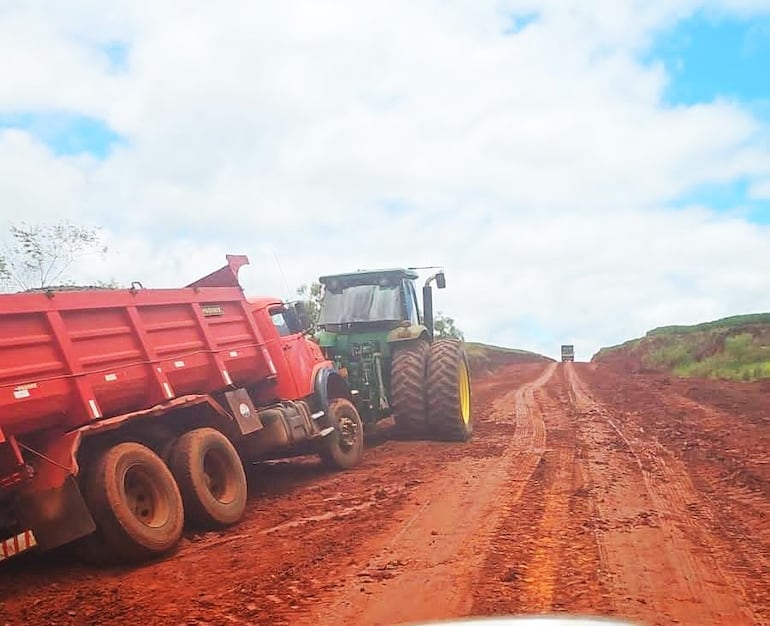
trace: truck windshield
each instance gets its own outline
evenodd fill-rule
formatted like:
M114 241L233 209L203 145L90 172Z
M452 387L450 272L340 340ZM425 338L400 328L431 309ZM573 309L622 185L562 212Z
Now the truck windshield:
M402 319L400 295L400 290L398 286L363 285L347 286L340 292L326 291L323 298L319 319L319 325L382 321L398 321Z

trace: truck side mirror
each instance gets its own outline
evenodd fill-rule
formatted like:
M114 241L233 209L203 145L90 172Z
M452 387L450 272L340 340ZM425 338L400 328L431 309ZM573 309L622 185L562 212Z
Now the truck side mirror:
M443 271L436 274L436 284L438 289L442 289L446 288L446 284L445 275Z

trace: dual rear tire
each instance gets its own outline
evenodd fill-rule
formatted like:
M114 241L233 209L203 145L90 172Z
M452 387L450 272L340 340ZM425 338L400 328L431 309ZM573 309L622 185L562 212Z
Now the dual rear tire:
M471 394L468 361L462 342L454 339L439 339L430 344L421 339L401 348L394 354L391 373L391 383L394 420L399 433L407 437L426 437L440 440L463 441L469 440L473 433L473 418L471 408Z
M196 528L219 528L231 525L240 520L245 508L247 492L246 477L238 454L228 439L215 429L203 428L184 433L174 444L169 453L168 465L148 447L134 442L122 443L105 450L83 476L82 493L96 524L96 531L78 542L76 549L83 560L98 564L113 562L136 562L159 556L172 551L179 543L185 523Z

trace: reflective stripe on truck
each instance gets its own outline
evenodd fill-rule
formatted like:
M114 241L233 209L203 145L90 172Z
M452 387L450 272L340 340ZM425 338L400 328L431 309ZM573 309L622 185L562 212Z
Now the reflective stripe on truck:
M15 536L0 542L0 562L34 547L38 544L31 530L27 530Z

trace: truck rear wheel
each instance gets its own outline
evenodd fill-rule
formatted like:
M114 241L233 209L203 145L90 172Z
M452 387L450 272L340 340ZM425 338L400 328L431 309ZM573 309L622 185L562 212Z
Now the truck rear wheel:
M104 546L110 551L109 560L137 561L163 554L175 547L181 538L184 520L182 500L178 488L170 471L159 457L146 446L132 442L119 444L103 452L85 478L84 496L97 527L95 536L86 538L91 551L97 546ZM92 561L98 556L92 553Z
M396 350L393 357L391 372L391 399L395 424L399 435L410 437L425 435L427 424L427 400L425 390L426 375L430 348L429 344L423 340L418 340Z
M471 394L468 361L462 342L454 339L442 339L434 342L431 346L428 367L427 383L428 407L428 425L431 436L443 440L466 441L473 435L473 418L471 408Z
M326 465L338 469L348 469L359 463L363 454L363 426L359 415L354 405L346 399L338 398L331 401L327 413L329 426L334 427L334 431L326 437L319 452L320 457Z
M188 523L199 528L221 528L237 523L243 516L247 499L247 482L242 463L232 443L220 432L212 428L201 428L183 434L174 444L169 454L169 465L180 489Z

